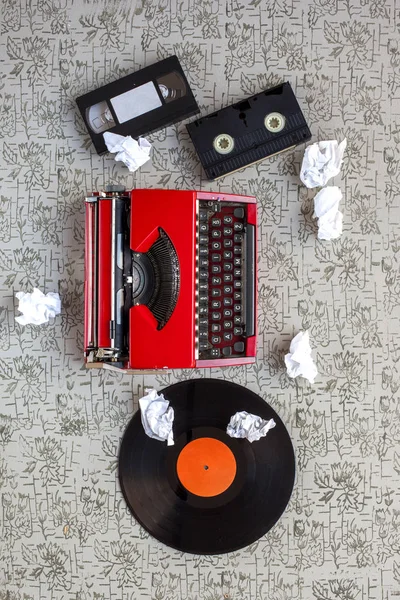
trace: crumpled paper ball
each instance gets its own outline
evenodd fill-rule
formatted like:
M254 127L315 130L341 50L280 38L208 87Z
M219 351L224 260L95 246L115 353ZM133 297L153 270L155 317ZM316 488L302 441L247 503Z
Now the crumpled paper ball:
M342 234L343 226L343 213L339 209L339 204L343 197L340 189L336 186L328 186L317 193L314 199L314 212L316 217L318 217L318 239L325 240L330 240L337 239Z
M323 187L333 177L339 174L347 142L346 138L340 143L336 140L326 141L322 141L312 144L306 148L301 166L300 179L307 188Z
M234 414L231 418L226 431L229 436L235 438L243 438L247 439L252 443L267 435L268 431L276 426L275 420L271 419L267 421L261 418L260 416L249 413L246 411L241 411Z
M174 409L169 406L169 401L164 398L163 394L158 395L156 389L146 390L148 394L139 400L139 404L141 412L141 421L146 434L151 438L161 441L167 441L167 446L174 445L173 432Z
M16 293L16 297L19 301L18 309L23 315L16 316L15 319L19 324L24 325L30 324L35 325L41 325L47 322L61 312L61 301L58 293L49 292L46 295L35 287L32 293L18 292Z
M129 172L134 172L150 159L151 144L145 138L139 137L138 141L129 136L123 136L109 132L105 132L103 135L108 151L112 153L116 153L115 160L123 162L128 168Z
M318 373L317 368L311 355L312 350L310 344L308 331L304 331L296 335L291 342L289 353L285 355L285 364L287 369L287 373L290 378L303 377L313 384Z

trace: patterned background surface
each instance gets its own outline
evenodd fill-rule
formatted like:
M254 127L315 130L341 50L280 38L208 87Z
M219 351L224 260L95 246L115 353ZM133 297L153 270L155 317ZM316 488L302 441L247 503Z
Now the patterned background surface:
M400 592L400 380L399 303L400 79L399 0L142 0L130 3L77 0L3 0L0 91L0 177L1 301L0 314L1 376L0 459L0 598L31 600L175 599L206 600L232 599L377 600L396 598ZM298 470L296 488L286 514L267 536L243 551L217 557L182 555L149 538L128 514L115 478L118 442L144 388L209 374L205 372L175 372L154 377L135 377L85 371L82 367L83 195L112 180L129 186L215 189L255 194L259 201L260 303L258 362L254 367L212 371L212 376L245 384L269 401L287 424L296 448ZM302 147L212 184L204 181L199 164L182 123L153 135L154 159L133 176L109 157L96 156L74 104L75 96L175 52L181 61L204 114L285 79L292 83L316 139L348 137L348 146L342 176L333 181L343 189L344 234L337 242L318 243L312 214L314 193L301 186L298 176ZM16 326L14 292L36 286L62 294L63 313L48 327ZM314 386L286 378L282 360L293 334L308 327L320 373Z

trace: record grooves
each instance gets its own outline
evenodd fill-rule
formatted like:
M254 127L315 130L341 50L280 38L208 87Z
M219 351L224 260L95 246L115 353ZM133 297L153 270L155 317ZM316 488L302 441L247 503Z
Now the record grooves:
M165 397L169 400L175 411L174 432L175 445L169 447L164 443L149 438L142 428L139 410L128 425L122 441L119 460L119 478L124 496L133 515L150 534L164 543L181 551L199 554L218 554L233 551L251 544L269 531L285 510L293 488L295 465L293 449L289 435L282 421L272 408L253 392L233 383L212 379L197 379L178 383L162 390ZM231 415L240 410L246 410L268 420L273 417L277 425L264 438L251 444L247 440L230 438L225 432Z

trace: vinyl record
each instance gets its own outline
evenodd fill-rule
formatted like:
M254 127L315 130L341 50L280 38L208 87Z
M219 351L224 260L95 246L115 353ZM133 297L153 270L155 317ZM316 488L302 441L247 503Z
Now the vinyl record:
M228 382L212 379L196 379L182 382L165 388L162 392L174 409L174 447L152 439L144 433L139 410L128 425L122 441L119 459L119 480L127 503L136 520L153 536L165 544L181 551L199 554L219 554L233 551L251 544L268 532L285 510L293 489L295 466L293 447L288 433L282 421L272 408L258 396L244 387ZM226 435L226 428L232 415L242 409L268 420L273 417L277 425L264 438L252 443L245 439L236 439Z

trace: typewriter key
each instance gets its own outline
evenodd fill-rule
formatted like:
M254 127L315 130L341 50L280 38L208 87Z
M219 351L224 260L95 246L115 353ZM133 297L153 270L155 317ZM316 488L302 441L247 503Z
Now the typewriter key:
M244 217L244 208L240 207L234 209L234 216L239 219L243 219Z

